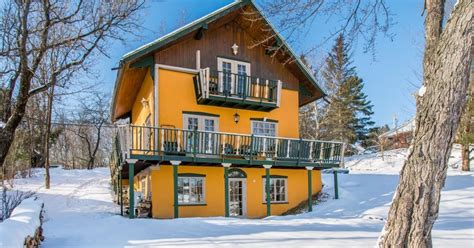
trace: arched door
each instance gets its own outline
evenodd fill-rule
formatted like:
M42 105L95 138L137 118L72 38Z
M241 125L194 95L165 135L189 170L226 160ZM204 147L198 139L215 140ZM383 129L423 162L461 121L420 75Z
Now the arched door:
M229 179L229 215L232 217L242 217L246 216L246 173L240 169L230 169L228 173Z

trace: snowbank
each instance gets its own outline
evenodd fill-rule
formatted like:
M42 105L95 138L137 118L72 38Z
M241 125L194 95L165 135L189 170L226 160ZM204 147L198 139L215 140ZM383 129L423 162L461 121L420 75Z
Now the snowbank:
M41 222L40 217L43 206L43 201L31 198L23 200L21 204L14 209L9 219L6 219L4 222L0 223L0 247L4 247L15 248L15 247L22 248L24 247L25 240L28 236L33 237L37 229L37 228L41 226Z

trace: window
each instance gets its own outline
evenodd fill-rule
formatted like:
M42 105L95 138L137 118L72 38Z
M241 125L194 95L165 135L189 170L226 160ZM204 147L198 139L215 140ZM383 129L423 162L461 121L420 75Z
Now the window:
M218 136L213 132L218 132L219 128L219 116L213 116L194 114L183 114L183 126L188 130L208 131L206 133L195 135L198 137L194 137L194 133L188 131L185 142L185 147L186 151L192 151L195 143L196 143L196 148L198 152L207 153L211 153L215 152L217 145L218 139L217 141Z
M236 96L243 97L244 93L244 88L248 90L249 86L248 85L247 78L251 75L250 70L250 63L241 61L224 58L219 57L217 58L218 70L222 73L219 73L219 92L221 92L227 96Z
M204 188L205 190L205 177L187 176L178 176L178 204L205 204Z
M263 136L267 136L274 137L276 136L277 123L273 122L257 121L252 121L252 134Z
M287 178L270 178L270 195L271 203L278 203L287 202ZM265 177L263 177L263 188L264 192L263 195L264 197L263 202L266 203L266 192Z

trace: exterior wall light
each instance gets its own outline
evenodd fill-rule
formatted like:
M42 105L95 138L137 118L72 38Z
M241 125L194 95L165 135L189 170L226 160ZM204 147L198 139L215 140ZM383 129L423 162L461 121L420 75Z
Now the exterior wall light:
M237 113L236 112L233 116L234 118L234 122L237 124L238 123L240 119L240 115Z

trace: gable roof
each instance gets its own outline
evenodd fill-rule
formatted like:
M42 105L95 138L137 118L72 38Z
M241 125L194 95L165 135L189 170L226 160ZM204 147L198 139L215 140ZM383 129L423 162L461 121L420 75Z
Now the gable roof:
M275 39L281 44L283 48L293 60L297 67L308 80L311 85L319 94L313 97L308 101L301 104L301 106L311 102L327 95L318 84L313 74L305 65L277 31L275 27L269 21L265 16L259 7L254 4L252 0L235 0L235 1L208 14L161 37L138 48L123 55L120 61L119 70L117 74L117 81L115 85L111 108L115 109L116 99L116 93L118 89L123 72L122 73L123 65L134 63L151 54L155 51L166 46L171 43L187 35L204 27L207 27L207 24L212 22L232 12L248 5L254 8L262 17L266 25L268 25L275 34ZM112 120L117 118L112 111Z

